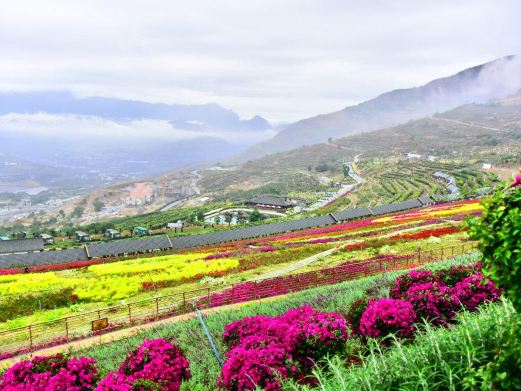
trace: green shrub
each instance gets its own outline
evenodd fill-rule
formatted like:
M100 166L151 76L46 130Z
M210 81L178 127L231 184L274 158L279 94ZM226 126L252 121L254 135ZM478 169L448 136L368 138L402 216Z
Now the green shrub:
M512 185L499 187L492 196L484 199L482 203L484 208L483 215L469 220L469 235L472 239L479 240L479 248L483 255L483 270L499 287L503 288L505 294L512 302L517 311L521 311L521 176L518 176Z
M505 325L498 334L495 327L490 326L483 336L483 340L490 354L487 360L483 360L487 364L476 369L471 370L464 380L465 387L473 390L477 389L486 390L521 390L521 379L519 375L521 371L521 316L513 314L510 319L506 320Z
M13 319L19 316L30 315L39 310L45 310L68 306L75 303L78 299L73 293L73 288L65 288L54 291L46 291L32 294L18 295L3 297L0 303L0 322L4 322L8 320Z

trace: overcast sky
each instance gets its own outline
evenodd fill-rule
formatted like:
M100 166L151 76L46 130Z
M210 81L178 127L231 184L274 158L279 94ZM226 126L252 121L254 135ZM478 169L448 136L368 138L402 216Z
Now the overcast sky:
M81 96L95 95L171 103L216 103L232 109L244 118L259 114L274 122L291 121L339 109L359 102L391 89L415 86L501 56L521 53L521 0L418 1L240 0L236 1L112 0L6 1L0 3L0 91L69 90Z

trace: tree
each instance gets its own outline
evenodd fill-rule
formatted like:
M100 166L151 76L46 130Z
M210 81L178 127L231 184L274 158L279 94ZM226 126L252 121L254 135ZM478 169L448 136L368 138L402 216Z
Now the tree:
M214 218L215 224L220 224L221 220L221 216L220 215L216 215Z
M239 211L237 213L237 222L240 224L244 224L246 221L246 217L244 213L245 212Z
M259 211L258 209L254 209L250 215L249 221L252 222L257 222L263 220L263 216Z
M196 215L197 217L197 221L200 222L204 222L205 219L204 212L203 210L199 210Z
M233 213L229 212L225 212L224 214L225 222L229 224L227 225L230 225L233 219Z
M521 175L518 175L513 183L508 186L504 185L497 188L494 194L481 202L484 208L482 217L476 217L468 221L470 238L479 240L479 248L483 255L483 270L499 287L503 288L505 294L512 302L517 311L521 312L521 248L520 244L521 232Z

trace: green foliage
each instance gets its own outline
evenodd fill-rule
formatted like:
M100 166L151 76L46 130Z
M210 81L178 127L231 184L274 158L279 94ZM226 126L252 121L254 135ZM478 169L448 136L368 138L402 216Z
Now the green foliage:
M249 219L250 222L256 222L261 221L264 217L259 211L258 209L254 209L252 213L250 214Z
M469 235L472 239L479 240L479 248L483 254L483 270L499 287L503 288L506 296L510 299L517 310L521 311L521 187L508 188L504 186L497 189L493 195L483 200L482 204L484 208L482 216L469 220Z
M519 376L521 369L521 336L521 317L517 314L513 314L510 319L506 319L505 326L500 329L498 333L494 324L489 327L483 336L483 341L490 353L486 360L482 361L487 364L471 371L465 379L466 388L486 390L521 390L521 379Z
M30 315L39 310L47 310L70 305L77 301L77 297L73 293L73 288L65 288L55 291L47 291L38 293L15 295L3 297L0 302L0 322L4 322L8 320L13 319L19 316Z

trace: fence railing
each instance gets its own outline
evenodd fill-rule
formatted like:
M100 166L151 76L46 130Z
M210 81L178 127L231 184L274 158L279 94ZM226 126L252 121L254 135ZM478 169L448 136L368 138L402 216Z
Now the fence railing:
M420 251L404 255L390 255L362 261L354 261L338 266L314 271L234 284L226 288L218 287L206 288L144 300L83 313L47 322L39 323L0 332L0 359L36 350L45 347L53 346L99 334L191 312L195 301L200 309L204 309L287 294L324 285L333 284L389 271L407 269L470 252L476 249L476 242L466 242L460 245L445 247L438 247L428 251ZM92 332L92 322L105 318L109 321L107 327L99 331Z

